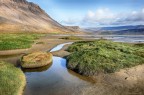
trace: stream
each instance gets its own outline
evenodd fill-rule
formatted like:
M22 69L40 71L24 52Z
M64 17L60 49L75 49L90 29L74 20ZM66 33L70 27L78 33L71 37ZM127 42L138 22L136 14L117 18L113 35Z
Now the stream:
M23 70L26 76L27 82L27 83L26 87L24 91L24 95L71 95L75 93L79 93L80 89L81 88L90 84L93 84L93 80L90 79L90 78L82 76L68 69L67 70L66 63L66 59L59 57L53 56L53 62L49 65L48 66L37 69L25 69ZM63 48L64 45L70 44L72 43L63 43L65 44L61 44L52 49L50 52L57 51Z

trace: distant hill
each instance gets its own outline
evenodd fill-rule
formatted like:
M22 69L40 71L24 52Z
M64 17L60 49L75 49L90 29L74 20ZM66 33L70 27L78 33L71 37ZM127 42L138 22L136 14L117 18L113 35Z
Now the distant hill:
M62 32L76 32L73 30L71 30L60 24L54 20L43 10L37 5L31 2L29 2L25 0L0 0L0 32L8 32L6 31L13 32L17 32L21 31L30 32L55 32L53 33Z
M85 31L92 33L103 35L144 35L144 25L136 25L134 26L124 26L110 27L104 27L90 28L86 28Z

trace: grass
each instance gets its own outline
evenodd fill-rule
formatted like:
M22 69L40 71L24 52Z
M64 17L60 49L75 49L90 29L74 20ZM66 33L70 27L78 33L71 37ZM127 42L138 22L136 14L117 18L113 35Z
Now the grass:
M76 42L69 47L68 50L72 54L67 57L68 61L67 66L68 68L73 70L83 75L90 76L90 75L94 75L100 72L108 73L112 73L119 70L123 68L127 68L132 67L138 65L144 64L144 44L134 44L118 43L110 41L104 40L97 40L95 41L86 41Z
M35 44L46 44L43 42L38 42Z
M44 35L45 34L29 34L25 33L27 34L0 34L0 50L8 50L17 49L21 49L30 48L34 42L34 40L35 40Z
M0 60L0 95L22 95L24 87L26 83L25 75L23 73L19 68L14 67L14 65L4 62L1 62Z
M64 37L60 38L60 39L71 40L83 40L81 38L74 36L68 36Z
M52 54L51 53L43 52L35 52L30 54L29 54L22 57L21 62L22 60L22 64L21 64L23 68L36 68L45 66L51 63L52 61Z

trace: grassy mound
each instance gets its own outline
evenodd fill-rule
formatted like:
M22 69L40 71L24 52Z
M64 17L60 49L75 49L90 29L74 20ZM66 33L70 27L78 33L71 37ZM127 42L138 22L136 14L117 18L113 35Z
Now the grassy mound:
M25 75L23 73L20 69L15 67L11 64L3 62L0 62L0 95L22 95L24 87L26 83Z
M68 50L68 51L73 53L67 57L68 61L67 66L68 68L73 70L81 74L88 76L97 74L99 72L111 73L123 68L127 68L142 64L144 64L144 44L134 44L118 43L110 41L104 40L99 40L95 41L91 41L85 42L87 41L76 42L69 47Z
M60 39L71 40L83 40L81 38L74 36L68 36L64 37L60 38Z
M21 64L23 68L36 68L45 66L51 63L52 61L52 54L51 53L41 52L35 52L30 54L29 54L22 57L22 64Z
M0 34L0 50L6 50L17 49L21 49L30 48L32 44L33 44L35 39L37 39L44 34Z

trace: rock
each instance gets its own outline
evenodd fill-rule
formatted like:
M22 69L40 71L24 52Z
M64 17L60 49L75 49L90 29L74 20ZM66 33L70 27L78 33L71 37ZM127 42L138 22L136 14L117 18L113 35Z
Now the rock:
M36 68L45 66L51 63L52 61L52 54L51 53L43 52L33 52L35 53L31 53L22 57L21 64L22 67L25 68Z

